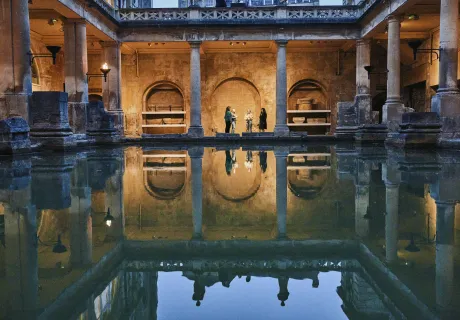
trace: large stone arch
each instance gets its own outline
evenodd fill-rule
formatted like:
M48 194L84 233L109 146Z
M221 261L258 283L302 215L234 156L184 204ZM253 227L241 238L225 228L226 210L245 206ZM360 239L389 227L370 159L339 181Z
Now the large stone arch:
M235 109L238 117L236 132L240 133L245 131L244 115L249 108L254 114L254 130L258 121L258 116L260 112L262 102L259 90L257 88L252 82L246 79L238 77L231 77L220 82L213 91L210 100L210 109L212 122L211 125L211 132L224 132L225 127L224 116L226 107L230 106L231 109Z

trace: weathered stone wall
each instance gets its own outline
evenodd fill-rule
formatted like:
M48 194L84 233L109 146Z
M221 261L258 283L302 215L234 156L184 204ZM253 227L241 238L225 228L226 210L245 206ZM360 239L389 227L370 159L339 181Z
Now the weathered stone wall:
M37 65L39 73L39 84L33 84L33 91L64 91L64 53L62 48L61 50L57 55L56 63L54 66L51 58L38 58L34 59ZM35 54L49 54L49 52L46 48L45 44L35 37L33 35L31 38L31 51Z
M276 85L276 53L213 53L202 56L202 122L206 135L213 135L215 130L224 132L224 117L225 106L236 107L239 119L237 131L242 132L244 123L243 119L246 109L251 108L255 113L254 125L258 123L258 114L263 106L268 114L267 122L269 131L273 130L275 123L276 97L275 93ZM170 82L179 88L184 98L186 113L186 124L189 125L189 98L190 94L189 73L189 54L138 54L139 64L137 68L135 55L123 55L122 62L122 104L126 117L127 124L125 129L127 134L141 134L142 112L146 93L153 84L161 82ZM355 54L341 54L340 75L337 75L337 53L333 52L295 52L287 54L287 67L288 89L301 80L313 80L319 83L324 89L326 98L326 107L332 110L333 118L331 123L335 124L335 114L336 102L341 101L352 100L355 94ZM227 95L220 91L227 86Z

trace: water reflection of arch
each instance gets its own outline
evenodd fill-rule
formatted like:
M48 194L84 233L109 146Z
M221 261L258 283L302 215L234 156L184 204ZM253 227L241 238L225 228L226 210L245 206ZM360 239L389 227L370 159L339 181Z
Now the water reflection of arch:
M253 197L259 190L261 182L261 171L259 163L256 163L256 152L252 150L253 156L253 162L251 173L245 166L247 151L239 150L226 150L224 151L214 152L212 156L212 184L217 193L226 200L235 202L239 202L247 200ZM226 168L228 161L227 156L233 151L235 151L236 159L238 164L238 168L232 168L230 176L227 173Z
M144 188L154 198L162 200L168 200L173 199L180 195L184 190L187 179L187 168L186 153L181 151L171 151L167 153L159 151L146 151L143 155L143 170Z
M331 175L330 158L330 153L304 153L302 154L291 154L288 158L288 188L296 197L307 199L312 199L318 196L323 192L329 181Z

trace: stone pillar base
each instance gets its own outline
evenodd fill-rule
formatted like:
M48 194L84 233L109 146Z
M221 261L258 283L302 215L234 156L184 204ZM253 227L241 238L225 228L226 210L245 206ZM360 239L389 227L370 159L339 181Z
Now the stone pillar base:
M412 112L414 110L411 108L406 108L403 103L398 102L394 102L396 103L390 102L392 103L387 103L383 106L382 111L382 123L386 124L389 131L394 132L399 130L399 126L402 121L402 113Z
M341 139L349 139L349 140L353 139L359 128L358 126L339 126L341 127L336 127L336 129L334 135L336 138Z
M453 91L455 92L442 92L438 93L432 98L431 105L431 111L436 113L440 115L440 117L455 116L460 114L460 92Z
M399 131L389 133L385 142L387 145L404 148L417 147L433 147L437 145L438 136L441 131L441 123L438 114L434 112L412 112L402 114L402 122Z
M117 131L119 135L123 136L124 134L124 112L121 110L115 111L111 110L106 112L113 115L114 117L114 126Z
M194 138L199 138L204 137L204 131L202 126L190 126L188 130L188 136Z
M367 143L384 142L387 137L388 131L386 124L368 124L360 126L355 136L355 141L358 143Z
M5 119L3 118L18 116L25 119L27 123L29 120L29 114L28 107L29 103L30 95L24 94L0 94L0 119Z
M33 143L38 143L44 147L56 150L64 150L70 148L75 147L77 143L76 138L71 132L69 135L46 135L46 133L40 132L39 136L31 132L31 139Z
M83 103L69 102L68 105L69 123L72 130L74 134L85 134L86 132L87 120L86 115L86 111L87 103Z
M30 150L29 127L27 123L23 118L19 117L13 117L0 121L0 154L11 154L16 153L29 152Z
M288 124L276 124L274 130L274 136L279 137L283 137L288 136L290 135L290 131L288 126L286 125Z

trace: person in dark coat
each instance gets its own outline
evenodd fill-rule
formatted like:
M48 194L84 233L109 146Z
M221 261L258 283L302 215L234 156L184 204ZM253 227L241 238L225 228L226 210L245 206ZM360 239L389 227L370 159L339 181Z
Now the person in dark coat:
M260 111L259 122L259 130L260 132L264 132L267 128L267 114L265 108L262 108L261 113Z
M229 105L226 109L224 118L226 125L225 129L225 133L229 133L232 121L232 114L230 110L230 109Z

